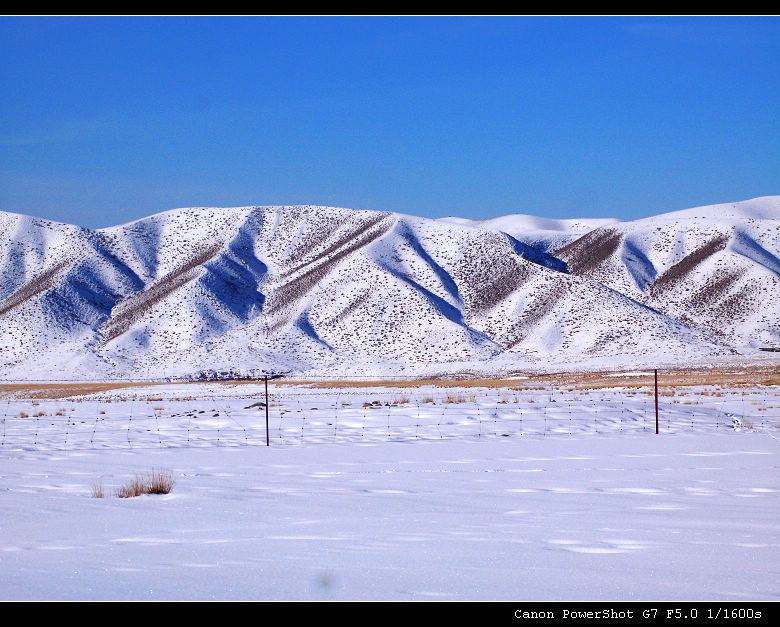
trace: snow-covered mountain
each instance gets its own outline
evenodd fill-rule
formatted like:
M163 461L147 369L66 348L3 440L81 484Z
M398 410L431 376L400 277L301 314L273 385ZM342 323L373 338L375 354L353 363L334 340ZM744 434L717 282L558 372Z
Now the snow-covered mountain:
M5 379L135 378L186 377L211 370L256 374L263 370L408 376L460 372L503 375L537 367L571 367L576 364L680 362L737 353L754 354L756 345L780 344L778 298L780 294L780 196L672 213L633 222L610 220L550 220L519 215L478 222L456 219L432 220L394 213L308 206L178 209L107 229L92 230L0 211L0 359Z
M533 247L551 253L595 229L608 226L620 222L616 219L554 219L522 214L513 214L485 220L472 220L454 217L442 218L443 222L492 230L500 230Z
M734 203L693 208L629 222L613 220L557 220L535 221L528 216L506 216L481 223L497 227L519 239L549 252L567 263L568 270L574 275L592 278L671 317L720 337L736 348L776 345L780 334L780 292L778 288L780 237L780 197L775 196Z

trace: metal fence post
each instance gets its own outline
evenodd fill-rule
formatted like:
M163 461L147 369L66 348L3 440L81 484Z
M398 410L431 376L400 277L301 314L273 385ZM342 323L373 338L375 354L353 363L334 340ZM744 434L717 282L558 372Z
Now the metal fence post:
M655 431L657 435L659 432L659 417L658 394L658 371L656 368L654 371L655 403Z

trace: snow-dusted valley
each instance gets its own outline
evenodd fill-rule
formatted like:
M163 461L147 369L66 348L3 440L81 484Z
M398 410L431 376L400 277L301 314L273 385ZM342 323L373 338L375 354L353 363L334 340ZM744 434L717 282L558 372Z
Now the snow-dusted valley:
M780 345L780 197L766 197L738 203L697 208L629 222L610 220L550 220L516 214L482 222L454 219L433 220L392 213L308 206L179 209L111 228L91 230L15 214L0 213L0 363L6 380L140 378L195 378L212 371L255 376L263 371L354 376L432 376L455 373L505 376L526 371L704 363L725 359L749 361L762 358L759 348Z

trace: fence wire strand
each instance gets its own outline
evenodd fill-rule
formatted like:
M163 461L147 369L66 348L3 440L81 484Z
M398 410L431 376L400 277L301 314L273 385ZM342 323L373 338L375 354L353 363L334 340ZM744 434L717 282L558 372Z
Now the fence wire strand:
M290 384L269 386L270 445L459 439L566 436L655 432L655 409L652 389L621 388L595 389L548 386L505 388L439 388L433 385L414 388L323 388ZM213 392L199 396L193 389L181 394L127 390L56 399L7 398L2 409L1 450L76 450L126 447L130 449L241 446L264 446L266 442L265 395L261 385L224 389L225 394ZM660 432L667 433L732 430L777 433L780 429L780 392L776 385L729 389L702 386L667 390L659 397Z

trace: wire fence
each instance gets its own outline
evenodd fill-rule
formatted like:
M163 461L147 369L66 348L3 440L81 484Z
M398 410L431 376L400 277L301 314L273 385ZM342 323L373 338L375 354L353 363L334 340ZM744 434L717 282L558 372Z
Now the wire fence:
M554 386L478 387L439 387L432 385L399 388L385 387L327 388L306 385L271 385L268 399L269 439L272 446L327 442L362 443L421 440L538 437L570 435L656 432L654 390L622 387L592 389ZM262 385L224 386L201 384L186 389L178 386L133 388L56 399L36 398L8 398L0 403L0 450L5 451L257 446L266 444L266 399ZM780 435L780 391L776 385L728 389L702 386L663 391L659 399L659 432L757 431Z

